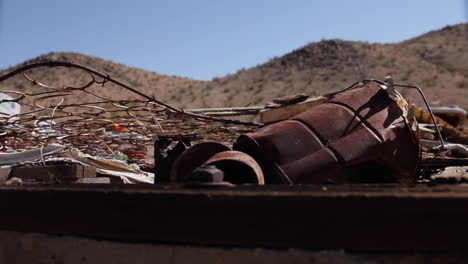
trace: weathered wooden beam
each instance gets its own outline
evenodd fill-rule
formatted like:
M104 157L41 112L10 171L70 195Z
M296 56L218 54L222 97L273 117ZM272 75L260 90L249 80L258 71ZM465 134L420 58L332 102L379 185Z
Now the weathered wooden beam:
M324 103L327 99L324 97L314 97L308 99L305 101L297 104L293 104L280 107L262 110L260 113L260 119L262 123L271 123L280 121L288 119L296 115L309 109Z
M10 173L10 177L15 177L20 179L24 182L45 183L43 182L62 183L71 183L79 179L84 178L89 178L96 177L96 168L94 167L76 163L66 163L62 164L48 164L44 165L40 164L28 165L13 167Z
M266 108L263 106L251 106L249 107L232 107L214 108L210 108L188 109L184 109L185 112L199 113L212 116L235 116L252 115L256 115L262 110Z
M186 189L175 187L160 187L130 186L120 187L100 185L0 187L0 210L4 212L0 220L0 229L9 230L93 237L117 240L225 246L363 250L367 251L424 250L454 250L468 249L466 241L468 234L468 211L464 209L468 203L468 189L465 185L429 187L425 186L376 185L306 186L260 186L214 189Z

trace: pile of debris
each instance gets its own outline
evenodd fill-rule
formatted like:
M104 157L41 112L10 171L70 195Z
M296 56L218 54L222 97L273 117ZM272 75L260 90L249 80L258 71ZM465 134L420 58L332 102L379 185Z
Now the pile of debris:
M158 170L158 175L170 175L169 179L173 183L193 182L224 185L228 183L243 184L316 184L339 183L394 183L413 184L419 182L437 182L449 179L466 180L468 160L468 135L455 127L463 127L466 117L466 111L455 107L447 108L437 108L437 113L447 118L451 124L433 115L427 104L428 111L416 106L408 104L394 87L399 86L414 88L409 86L394 84L390 75L385 81L367 80L357 83L341 91L316 98L292 97L276 101L274 110L266 110L261 113L263 120L267 119L270 124L252 133L241 135L231 148L215 143L205 143L194 146L181 153L179 157L170 157L169 160L174 160L171 171ZM169 163L161 158L160 163ZM440 171L448 167L447 173ZM296 101L302 98L303 102Z
M303 95L278 99L262 107L183 110L159 101L91 68L67 62L45 62L28 65L0 77L0 82L24 74L25 79L33 88L30 92L1 91L0 104L4 109L0 111L0 180L9 184L20 183L61 183L137 183L152 184L156 183L189 184L199 186L231 186L237 184L315 184L338 183L394 183L413 184L419 182L439 182L449 178L458 182L465 180L468 161L468 136L464 131L467 112L457 107L440 108L420 107L408 104L398 91L397 87L421 89L413 86L395 84L390 76L383 81L364 80L338 92L313 98ZM28 77L25 72L36 67L74 67L84 70L91 76L89 82L81 87L54 87ZM96 87L103 87L108 82L112 82L142 98L138 100L114 100L101 95ZM249 122L222 118L235 115L256 115L262 123ZM92 94L97 100L88 102L72 102L81 93Z

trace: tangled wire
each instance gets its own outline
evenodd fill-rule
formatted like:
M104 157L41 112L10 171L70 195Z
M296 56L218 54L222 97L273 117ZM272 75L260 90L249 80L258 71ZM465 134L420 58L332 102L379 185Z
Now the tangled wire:
M15 77L21 77L21 72L25 79L34 86L40 87L42 91L32 92L1 89L0 93L6 95L0 98L0 103L13 103L21 106L21 112L13 115L0 112L0 150L6 152L36 148L51 143L57 143L77 148L88 154L103 157L114 157L118 155L124 155L133 161L139 163L145 163L145 154L158 137L190 137L196 141L212 141L229 144L241 133L249 132L260 125L255 123L221 118L198 113L188 112L160 101L153 97L143 93L105 74L88 67L70 62L50 61L26 65L0 77L0 82ZM90 78L86 84L78 87L69 86L61 87L52 86L30 77L27 72L32 69L41 67L59 67L76 68L89 74ZM109 82L139 97L139 99L126 100L111 98L100 93Z

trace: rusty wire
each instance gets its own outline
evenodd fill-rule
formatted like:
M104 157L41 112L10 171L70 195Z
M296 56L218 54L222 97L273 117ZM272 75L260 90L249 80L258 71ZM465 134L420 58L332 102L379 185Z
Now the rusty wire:
M0 113L0 151L17 151L39 147L49 143L58 143L77 148L86 153L92 155L107 157L114 157L118 153L125 153L134 161L138 163L145 163L144 153L151 147L157 138L163 136L178 137L187 136L200 141L214 141L229 144L241 133L250 132L261 124L221 118L197 113L188 112L159 100L119 81L110 76L83 65L59 61L49 61L26 65L0 77L0 83L11 78L21 78L21 73L30 85L41 88L41 91L21 91L1 88L0 92L14 98L1 100L0 103L12 102L21 105L21 113L16 115L8 115ZM32 69L42 67L58 67L77 68L89 74L89 81L78 87L71 86L57 87L32 78L26 73ZM109 82L139 97L137 99L117 99L100 93Z

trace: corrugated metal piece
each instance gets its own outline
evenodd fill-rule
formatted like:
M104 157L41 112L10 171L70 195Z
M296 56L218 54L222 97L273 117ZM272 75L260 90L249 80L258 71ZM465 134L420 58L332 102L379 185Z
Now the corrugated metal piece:
M256 132L240 136L234 145L234 149L251 155L260 165L266 177L266 183L322 183L331 182L335 183L354 182L393 182L410 183L415 182L420 154L419 140L414 130L414 126L405 101L399 94L387 87L385 83L374 81L366 81L333 95L327 103L315 107L288 120L264 127Z

